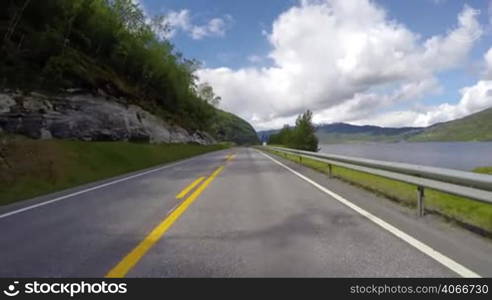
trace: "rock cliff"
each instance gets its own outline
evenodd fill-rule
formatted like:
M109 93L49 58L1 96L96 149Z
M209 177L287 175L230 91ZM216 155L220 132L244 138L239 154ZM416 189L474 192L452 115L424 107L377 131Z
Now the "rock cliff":
M53 138L66 139L73 139L89 141L138 141L154 143L196 143L206 145L216 143L215 139L207 133L199 131L190 132L178 126L169 124L147 111L135 105L127 105L110 96L96 96L76 90L68 90L62 95L50 96L34 92L27 94L7 90L0 92L0 130L12 134L19 134L38 139L49 139Z

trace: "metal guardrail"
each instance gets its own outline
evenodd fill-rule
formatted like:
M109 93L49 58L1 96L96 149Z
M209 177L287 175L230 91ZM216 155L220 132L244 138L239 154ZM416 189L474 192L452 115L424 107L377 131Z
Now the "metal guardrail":
M312 152L280 147L272 147L268 146L265 148L284 153L291 153L299 156L301 161L303 156L304 157L324 162L328 164L329 177L332 177L332 165L339 166L364 172L407 183L413 184L417 186L417 215L422 216L424 212L425 188L429 188L447 193L469 198L490 204L492 204L492 175L480 174L457 170L417 165L404 163L390 162L321 153Z

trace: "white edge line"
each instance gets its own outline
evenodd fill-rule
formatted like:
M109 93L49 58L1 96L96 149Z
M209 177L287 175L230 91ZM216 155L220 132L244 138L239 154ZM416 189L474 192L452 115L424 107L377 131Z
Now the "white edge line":
M261 151L260 150L256 150L277 164L283 167L302 179L306 181L325 193L347 206L378 225L422 252L461 276L469 278L481 278L481 276L450 258L441 253L399 229L358 206L341 196L331 191L310 179L287 166Z
M129 180L165 169L170 168L197 158L196 156L191 158L187 159L150 170L140 173L119 179L89 188L79 191L62 196L49 200L39 203L22 208L9 212L0 215L0 219L8 217L14 215L36 208L50 204L72 197L95 190L99 189L115 184Z

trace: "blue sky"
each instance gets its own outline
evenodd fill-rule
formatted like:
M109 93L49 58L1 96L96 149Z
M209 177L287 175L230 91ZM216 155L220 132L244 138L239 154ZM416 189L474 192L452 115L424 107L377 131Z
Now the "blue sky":
M217 67L226 66L237 68L249 65L248 57L252 55L267 54L271 46L262 34L262 30L269 30L273 21L280 13L293 5L297 1L281 0L258 1L198 0L171 0L167 1L153 0L144 0L143 2L148 11L164 14L173 11L190 10L192 22L198 25L202 25L214 17L223 18L229 14L233 19L229 24L226 35L222 37L214 37L195 40L182 31L171 39L177 48L188 57L197 59L205 63L207 67Z
M358 124L372 124L388 126L422 126L463 116L492 105L489 77L484 77L487 67L484 56L492 45L490 1L423 0L407 1L385 0L271 0L267 1L189 0L140 0L147 14L168 15L174 32L169 38L183 55L203 61L203 70L197 73L202 80L209 82L223 99L221 107L238 114L252 123L258 129L277 127L292 122L296 114L306 109L314 110L316 122L325 123L342 121ZM381 58L378 49L385 53L405 53L394 60ZM345 53L350 42L361 49L350 55ZM456 43L455 36L464 37L466 45ZM303 63L319 55L319 63ZM362 45L351 36L369 41ZM483 98L470 103L470 95ZM371 20L366 24L356 24L358 20ZM342 69L329 71L335 65ZM461 90L468 87L469 96ZM338 37L330 44L331 36ZM305 74L319 74L319 78ZM455 53L446 49L456 48ZM388 70L397 65L398 69ZM457 19L463 17L462 23Z

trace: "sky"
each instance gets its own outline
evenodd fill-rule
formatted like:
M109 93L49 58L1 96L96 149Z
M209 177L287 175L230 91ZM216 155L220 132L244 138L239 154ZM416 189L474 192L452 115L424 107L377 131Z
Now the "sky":
M410 1L388 0L259 0L240 1L220 0L132 0L140 4L148 16L163 15L170 30L166 36L185 57L197 59L203 64L196 74L201 82L208 82L222 99L220 108L238 115L248 121L258 130L279 128L286 124L292 125L298 115L308 109L312 111L317 124L340 122L398 127L411 126L425 126L466 116L492 106L492 0L416 0Z

